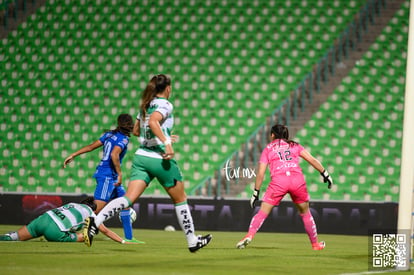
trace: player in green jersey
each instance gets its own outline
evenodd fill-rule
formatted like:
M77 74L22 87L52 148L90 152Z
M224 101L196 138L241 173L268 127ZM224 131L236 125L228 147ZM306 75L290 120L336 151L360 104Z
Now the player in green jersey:
M0 235L0 241L24 241L43 236L47 240L53 242L83 242L84 238L82 233L77 232L84 227L85 223L84 220L89 217L95 216L94 211L96 207L93 197L89 197L78 203L69 203L57 208L49 210L32 221L26 226L21 227L18 231ZM105 225L100 225L99 230L108 237L117 242L124 243L128 243L114 232L105 227Z
M142 194L154 178L158 180L170 197L174 205L176 216L187 241L189 252L195 252L204 247L211 241L212 237L210 234L204 236L196 235L195 228L185 192L182 174L174 157L174 151L172 146L173 138L171 134L174 122L173 115L173 106L169 100L172 90L171 79L162 73L151 78L146 88L142 94L140 108L133 130L133 134L139 138L140 146L136 152L133 160L131 178L125 195L109 202L99 213L96 218L92 217L87 219L87 225L84 230L85 244L91 246L94 235L98 233L96 229L106 220L112 217L121 210L131 206Z

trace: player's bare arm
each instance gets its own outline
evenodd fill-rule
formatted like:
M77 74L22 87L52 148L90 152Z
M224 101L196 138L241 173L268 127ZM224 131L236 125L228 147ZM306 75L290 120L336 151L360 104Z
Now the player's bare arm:
M101 141L99 140L97 140L92 143L86 146L85 146L74 153L72 154L64 160L63 167L64 168L66 168L66 165L73 161L76 156L92 151L102 146L103 145Z
M159 112L155 112L151 114L151 115L148 123L150 128L154 134L159 140L165 144L166 150L165 148L165 153L163 156L163 158L169 159L173 157L174 156L174 152L171 144L171 140L167 139L167 138L164 134L161 129L160 122L163 118L162 114Z
M115 169L118 175L118 183L117 181L116 185L121 185L122 183L122 173L120 159L120 155L122 151L121 147L117 146L115 146L111 153L111 159Z
M138 136L139 138L140 132L140 120L137 119L133 127L133 129L132 133L134 136Z
M303 150L300 154L300 156L304 159L310 164L317 170L318 170L323 178L323 181L328 184L328 188L331 189L333 182L332 178L329 174L328 172L319 161L315 158L308 152L305 150Z
M301 154L300 152L300 157L301 157L305 160L311 165L318 171L321 173L322 172L325 170L321 163L315 158L306 150L302 150Z

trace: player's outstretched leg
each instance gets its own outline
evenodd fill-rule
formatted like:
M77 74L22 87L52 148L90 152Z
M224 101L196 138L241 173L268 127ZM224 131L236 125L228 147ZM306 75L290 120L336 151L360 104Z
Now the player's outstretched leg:
M98 229L95 224L95 222L93 217L89 217L85 219L85 225L83 233L84 238L84 242L89 248L92 244L92 243L94 235L98 234Z
M197 251L207 245L211 240L213 235L209 234L204 236L198 235L197 238L197 243L193 246L189 247L189 251L193 253Z
M320 250L324 249L325 245L325 242L318 242L318 237L317 230L315 222L311 213L312 212L308 210L307 212L299 214L302 218L304 224L305 230L306 231L310 241L312 245L312 249L315 250Z
M236 248L240 249L244 249L252 240L255 235L262 225L263 223L266 219L268 215L269 214L261 209L260 209L257 214L253 217L250 223L248 232L246 236L240 241L236 244Z

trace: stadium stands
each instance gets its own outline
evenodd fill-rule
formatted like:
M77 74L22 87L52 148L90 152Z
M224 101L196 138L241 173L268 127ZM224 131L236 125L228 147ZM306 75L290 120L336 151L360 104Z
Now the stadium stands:
M326 52L338 36L366 2L361 0L316 1L316 5L308 1L190 1L178 4L174 1L140 1L140 6L130 0L119 2L101 0L92 5L87 1L55 1L51 0L0 43L0 58L1 90L0 105L3 112L1 126L6 135L0 146L10 163L2 160L0 170L7 178L1 182L2 192L92 192L95 186L91 177L99 158L98 153L80 157L67 169L63 170L60 165L68 153L96 139L102 130L111 128L118 113L125 112L136 115L140 93L151 75L162 72L171 75L174 87L172 101L176 108L176 134L180 135L180 141L176 144L177 158L183 171L187 190L213 173L290 93ZM406 32L392 28L406 24L407 6L384 32L369 54L338 89L335 100L331 99L313 119L315 127L307 126L302 132L300 139L312 137L313 145L326 144L326 140L334 136L338 139L336 146L325 146L324 151L333 153L320 156L326 161L329 156L342 157L342 162L358 153L352 140L358 144L374 138L380 147L379 137L370 137L366 129L364 138L352 136L352 129L378 128L381 121L388 127L394 127L392 123L384 123L383 110L378 110L378 122L353 118L344 119L346 113L355 115L355 111L338 111L345 101L349 109L360 105L359 116L364 116L386 88L382 87L377 97L373 91L365 98L364 85L386 81L396 92L386 97L385 108L396 102L401 105L401 82L397 86L390 73L398 76L405 63L403 56L397 57L406 39ZM324 115L329 117L325 136L321 136L320 120ZM125 166L130 166L131 156L138 144L133 137ZM336 174L346 177L357 171L347 173L333 164ZM386 43L388 34L398 32L394 43ZM319 186L313 194L318 198L326 198ZM376 53L384 51L385 46L389 60L383 60ZM398 174L398 167L391 166L384 173ZM365 67L367 82L357 81ZM402 110L395 110L394 120L400 119ZM155 185L150 191L158 195L162 192ZM397 151L400 145L397 139L392 142ZM344 141L350 152L342 152ZM359 155L362 167L366 158ZM338 127L343 136L335 136ZM383 132L387 139L391 130ZM355 124L364 121L364 127ZM366 150L375 150L371 144ZM394 201L395 194L389 194Z
M297 139L314 148L315 155L330 165L338 186L336 190L328 191L324 189L311 190L312 197L318 199L391 201L397 201L399 196L398 187L399 178L403 112L405 64L407 48L408 24L408 5L404 5L399 11L368 51L351 72L342 82L329 99L298 134ZM306 177L313 182L317 180L314 171L305 169ZM320 150L320 145L324 145L324 150ZM337 138L340 142L332 142ZM322 129L325 133L321 135Z

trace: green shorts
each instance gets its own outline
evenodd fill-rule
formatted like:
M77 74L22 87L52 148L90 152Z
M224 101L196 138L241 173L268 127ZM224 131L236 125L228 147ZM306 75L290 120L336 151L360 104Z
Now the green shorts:
M49 215L45 213L37 218L30 222L27 226L28 231L32 237L36 238L42 236L44 236L48 241L55 242L77 242L77 234L72 232L65 232L60 230L60 229Z
M170 187L175 186L177 181L182 181L182 174L178 166L176 161L174 159L168 160L164 159L160 159L139 155L135 154L132 165L131 180L141 180L145 181L148 186L155 177L163 187Z

